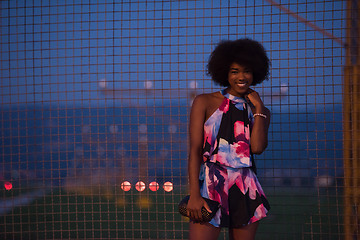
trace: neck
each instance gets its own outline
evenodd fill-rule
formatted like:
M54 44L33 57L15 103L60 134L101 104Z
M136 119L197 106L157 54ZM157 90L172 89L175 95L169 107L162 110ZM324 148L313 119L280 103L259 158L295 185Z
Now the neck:
M246 95L233 90L231 87L229 87L225 89L226 92L234 96L244 98L245 96Z

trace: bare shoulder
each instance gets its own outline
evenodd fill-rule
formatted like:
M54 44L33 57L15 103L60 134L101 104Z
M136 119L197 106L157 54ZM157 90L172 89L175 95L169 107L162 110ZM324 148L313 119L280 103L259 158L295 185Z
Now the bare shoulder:
M224 96L219 92L212 92L214 93L201 94L197 96L194 100L192 110L202 114L204 113L206 121L216 110L221 104L224 98Z
M224 98L220 92L212 92L214 93L210 93L200 94L196 96L193 102L193 104L200 104L205 107L209 106L213 106L215 102L221 102L223 98Z

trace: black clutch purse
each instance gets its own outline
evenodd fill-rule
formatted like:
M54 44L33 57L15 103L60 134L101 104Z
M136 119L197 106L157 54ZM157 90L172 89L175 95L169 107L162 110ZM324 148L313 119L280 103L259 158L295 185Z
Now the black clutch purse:
M212 212L211 213L207 211L205 207L203 207L201 211L202 213L202 218L203 222L209 222L215 215L217 211L220 207L221 206L219 202L205 198L203 198L207 203L209 207ZM187 204L189 200L190 196L191 195L187 195L186 197L182 199L178 206L179 213L184 216L186 217L190 217L187 214Z

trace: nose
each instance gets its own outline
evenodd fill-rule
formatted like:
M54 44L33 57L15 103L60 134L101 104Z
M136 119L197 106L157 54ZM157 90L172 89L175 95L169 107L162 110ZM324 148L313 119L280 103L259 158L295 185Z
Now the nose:
M239 72L239 76L238 74L239 80L245 80L246 78L244 72Z

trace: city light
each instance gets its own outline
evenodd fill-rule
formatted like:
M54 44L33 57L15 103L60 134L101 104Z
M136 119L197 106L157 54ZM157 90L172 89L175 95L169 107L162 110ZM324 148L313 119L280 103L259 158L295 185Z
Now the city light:
M121 183L121 189L124 191L129 191L131 188L131 183L127 181L123 181L125 182Z
M4 185L5 189L9 191L10 190L14 187L13 186L11 182L5 182Z
M144 182L140 181L136 183L135 187L137 191L141 192L145 190L146 186Z
M159 184L156 182L151 182L149 185L149 189L152 191L157 191L159 188Z
M135 185L135 189L140 192L144 191L146 188L146 184L142 181L138 181ZM121 183L121 189L126 192L131 190L132 186L130 182L129 181L125 181ZM159 183L158 183L155 181L149 183L149 189L154 192L158 191L160 187ZM172 182L168 182L165 182L163 186L164 191L169 192L170 192L173 190L173 186Z
M173 184L170 182L165 182L163 186L163 189L167 192L171 192L173 189Z

